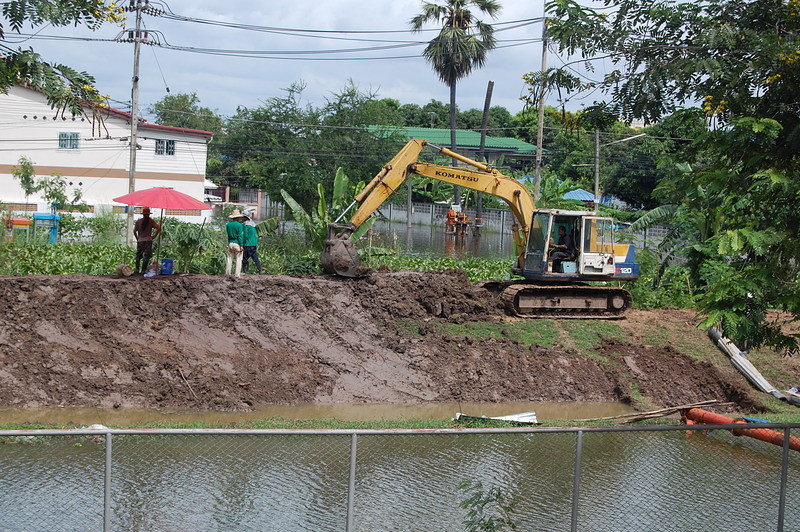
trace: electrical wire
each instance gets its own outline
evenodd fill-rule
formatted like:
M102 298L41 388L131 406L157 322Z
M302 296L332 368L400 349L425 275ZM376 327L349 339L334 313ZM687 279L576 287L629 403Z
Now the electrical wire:
M237 57L245 57L262 59L316 61L367 61L382 60L415 59L421 58L419 54L411 55L370 57L299 57L293 54L318 54L372 51L405 47L426 45L428 43L419 43L415 45L407 45L344 50L330 50L309 52L305 51L251 51L204 49L200 48L162 45L162 47L179 51L190 52L206 55ZM524 41L506 45L496 46L495 49L511 48L539 42L541 38L533 38ZM290 57L275 55L264 55L266 54L280 54L289 55Z
M206 55L268 59L314 60L321 61L360 61L410 59L420 58L420 54L397 56L358 57L297 57L304 55L321 55L372 52L412 47L427 46L427 41L409 41L402 44L368 47L319 50L254 50L203 48L202 47L170 45L162 35L159 40L142 43L167 49ZM47 35L40 35L34 38L40 40L90 42L105 42L114 43L124 40L119 37L112 39L102 38ZM541 38L498 40L499 45L495 49L511 48L541 42ZM149 34L154 35L161 34L150 29Z
M357 35L409 33L410 29L394 30L329 30L264 26L218 21L184 16L165 11L157 15L163 18L172 20L224 27L235 29L268 33L293 34L300 36L320 36L325 39L336 38L330 36L341 35ZM497 32L543 22L544 16L536 18L522 19L504 22L493 22L492 25ZM420 32L439 32L441 28L421 29ZM507 25L514 25L507 28L502 27Z

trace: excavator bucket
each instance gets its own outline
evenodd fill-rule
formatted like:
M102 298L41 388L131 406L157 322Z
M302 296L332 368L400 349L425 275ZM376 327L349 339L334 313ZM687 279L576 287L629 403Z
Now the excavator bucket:
M349 238L352 231L347 226L343 226L336 224L329 224L327 239L325 240L321 258L321 262L323 269L326 273L333 274L345 277L359 277L365 275L369 270L362 266L353 242ZM345 230L338 232L337 231L345 228Z

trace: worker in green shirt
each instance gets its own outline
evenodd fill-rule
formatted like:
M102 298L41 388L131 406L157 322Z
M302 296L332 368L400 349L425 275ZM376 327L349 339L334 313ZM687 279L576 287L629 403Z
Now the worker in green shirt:
M231 275L233 263L235 260L235 276L240 278L241 274L244 239L244 227L242 223L244 217L238 209L234 209L228 217L229 221L226 225L226 230L228 242L226 265L226 275Z
M249 215L245 214L243 223L244 229L244 243L243 266L243 272L246 273L248 272L249 259L252 259L259 274L263 274L263 270L261 264L257 251L258 245L258 237L254 222Z

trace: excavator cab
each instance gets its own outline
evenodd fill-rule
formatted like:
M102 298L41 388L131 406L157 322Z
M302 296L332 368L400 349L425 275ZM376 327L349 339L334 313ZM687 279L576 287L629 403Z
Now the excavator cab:
M553 209L536 209L533 214L527 246L524 257L524 267L515 269L514 273L532 280L596 281L620 279L632 280L638 277L638 265L635 261L632 245L615 243L615 224L611 218L599 216L588 212Z

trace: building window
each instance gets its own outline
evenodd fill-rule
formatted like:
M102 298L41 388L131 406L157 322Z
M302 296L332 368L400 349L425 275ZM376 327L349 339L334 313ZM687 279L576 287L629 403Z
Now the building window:
M59 132L58 145L59 149L71 150L75 150L79 149L80 134L76 132Z
M155 154L160 155L175 156L175 140L169 140L155 139Z

